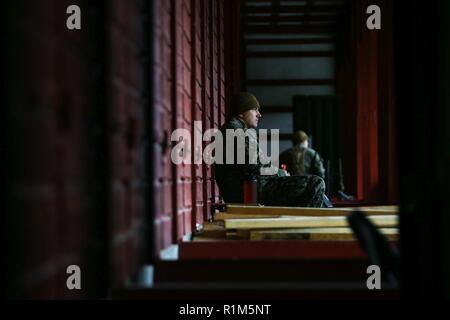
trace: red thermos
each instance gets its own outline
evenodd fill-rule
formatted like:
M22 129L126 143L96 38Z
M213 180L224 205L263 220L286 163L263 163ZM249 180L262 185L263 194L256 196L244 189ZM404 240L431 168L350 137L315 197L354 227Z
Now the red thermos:
M244 181L244 203L247 204L253 204L258 203L258 181L255 176L247 176L245 180Z

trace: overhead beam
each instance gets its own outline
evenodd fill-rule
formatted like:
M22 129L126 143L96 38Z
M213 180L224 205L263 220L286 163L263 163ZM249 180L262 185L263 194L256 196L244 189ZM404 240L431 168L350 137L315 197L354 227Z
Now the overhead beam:
M246 53L247 58L285 58L308 57L334 57L336 52L328 50L329 51L251 51Z
M321 15L319 16L279 16L275 17L269 16L246 16L243 20L247 23L272 23L281 22L288 23L311 22L322 22L335 23L339 20L337 15Z
M280 25L275 26L265 25L259 26L244 26L244 33L249 34L336 34L336 25L318 26L320 25L286 25L288 26Z
M341 12L346 8L342 5L292 5L288 6L247 6L243 7L244 14L261 13L295 13L336 13L336 14Z
M335 42L335 38L328 37L326 38L285 38L286 39L279 38L275 38L253 39L245 39L246 45L286 45L293 44L291 45L304 44L327 44Z
M335 85L335 79L250 79L245 81L248 86L300 86L321 85Z

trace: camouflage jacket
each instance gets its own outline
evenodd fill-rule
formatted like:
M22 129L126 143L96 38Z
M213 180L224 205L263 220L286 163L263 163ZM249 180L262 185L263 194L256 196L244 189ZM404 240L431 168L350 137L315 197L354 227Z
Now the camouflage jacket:
M277 176L286 176L283 171L273 166L264 156L259 148L256 132L256 130L249 129L243 121L236 117L232 117L220 128L223 138L223 157L224 163L220 164L216 163L214 166L215 178L224 199L228 203L243 203L243 184L246 178L250 176L255 177L258 181L258 189L260 190L264 183L265 178ZM227 156L231 159L230 153L232 149L227 150L227 135L227 129L231 129L230 132L237 132L241 129L246 135L244 148L238 151L239 142L235 141L233 149L234 158L232 164L226 162ZM240 156L244 156L244 162L238 162ZM250 160L253 154L253 161ZM230 145L233 141L229 141Z
M297 145L283 152L280 156L280 164L285 164L288 172L292 175L298 175L313 174L325 179L325 171L322 160L318 152L311 148L307 148L301 147Z

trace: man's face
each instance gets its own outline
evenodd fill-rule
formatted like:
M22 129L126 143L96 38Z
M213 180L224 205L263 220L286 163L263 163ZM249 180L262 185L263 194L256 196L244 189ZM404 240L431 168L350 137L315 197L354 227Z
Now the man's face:
M246 124L249 128L257 128L259 120L262 117L259 111L259 108L253 108L239 115L240 117Z

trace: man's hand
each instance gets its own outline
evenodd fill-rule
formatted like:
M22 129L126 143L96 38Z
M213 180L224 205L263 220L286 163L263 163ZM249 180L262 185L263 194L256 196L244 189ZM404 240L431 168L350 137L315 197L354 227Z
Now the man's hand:
M278 174L277 175L281 177L290 176L290 174L285 170L279 168L278 170Z
M289 172L287 172L286 167L286 166L287 165L283 164L280 166L282 167L282 171L284 172L286 176L290 176Z

